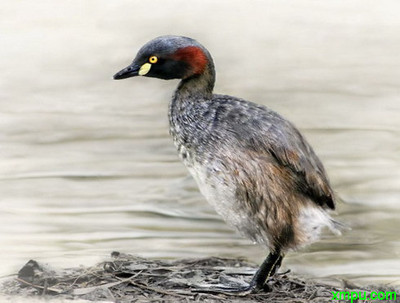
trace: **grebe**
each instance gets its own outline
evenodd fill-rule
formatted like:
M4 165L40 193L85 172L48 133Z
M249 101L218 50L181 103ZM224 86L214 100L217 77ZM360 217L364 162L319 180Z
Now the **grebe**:
M295 126L275 112L263 106L232 96L213 94L215 79L215 71L212 58L208 51L194 39L180 36L161 36L150 41L140 49L132 64L114 75L114 80L137 76L153 77L163 79L181 79L169 105L170 132L181 159L197 183L202 194L228 224L235 227L239 232L253 241L267 246L270 252L247 287L237 291L250 291L263 288L268 279L276 273L286 252L301 247L318 239L322 227L326 226L337 232L336 223L327 212L335 209L335 197L323 166L311 147Z

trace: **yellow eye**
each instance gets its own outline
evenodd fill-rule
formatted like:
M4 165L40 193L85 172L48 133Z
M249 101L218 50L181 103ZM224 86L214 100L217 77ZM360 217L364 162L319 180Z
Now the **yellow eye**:
M157 63L158 59L156 56L152 56L149 58L149 62L153 64Z

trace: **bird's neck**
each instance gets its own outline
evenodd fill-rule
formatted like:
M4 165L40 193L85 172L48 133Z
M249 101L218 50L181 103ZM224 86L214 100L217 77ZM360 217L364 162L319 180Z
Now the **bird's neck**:
M175 93L174 99L181 100L195 99L202 100L206 100L212 97L213 90L215 82L215 75L214 68L212 60L207 66L203 73L198 75L194 75L182 80L179 84Z

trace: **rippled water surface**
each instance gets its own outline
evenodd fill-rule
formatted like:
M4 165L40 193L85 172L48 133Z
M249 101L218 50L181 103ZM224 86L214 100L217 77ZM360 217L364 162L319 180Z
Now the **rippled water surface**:
M294 122L306 135L325 164L335 189L345 202L339 205L337 218L353 228L341 237L327 234L322 241L287 257L284 265L295 273L327 278L343 277L359 283L383 282L400 285L400 36L399 1L251 1L131 1L5 1L0 12L0 157L0 276L14 273L31 258L57 266L71 266L96 263L115 249L147 257L170 258L213 256L244 256L259 263L268 252L239 236L224 224L202 197L178 158L168 133L167 103L178 82L139 78L113 82L110 76L129 63L140 46L150 39L163 34L179 34L194 37L203 43L214 56L218 74L216 91L238 96L269 106Z

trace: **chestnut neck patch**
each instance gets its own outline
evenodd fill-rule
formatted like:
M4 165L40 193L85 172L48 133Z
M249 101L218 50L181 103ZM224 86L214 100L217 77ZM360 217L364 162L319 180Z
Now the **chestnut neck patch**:
M208 59L206 55L201 48L194 46L189 46L177 50L173 55L173 59L178 61L182 61L186 63L190 66L191 66L193 74L202 74L204 71L208 62Z

